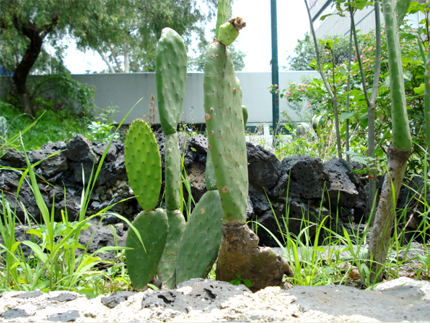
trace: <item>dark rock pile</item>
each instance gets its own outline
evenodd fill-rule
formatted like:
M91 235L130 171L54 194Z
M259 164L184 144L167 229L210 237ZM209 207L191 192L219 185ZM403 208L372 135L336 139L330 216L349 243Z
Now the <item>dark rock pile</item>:
M324 163L319 159L306 156L292 156L279 161L274 154L258 146L247 143L249 170L249 195L247 211L251 226L257 227L261 245L278 246L273 238L260 224L272 232L282 243L285 230L296 236L303 228L312 223L319 223L327 217L325 226L336 224L332 229L341 233L341 225L348 227L349 223L367 220L366 189L367 179L361 179L354 170L359 169L360 165L337 159ZM55 221L61 221L63 213L66 209L69 222L79 220L82 192L92 191L86 216L97 214L110 205L114 205L103 218L102 226L114 225L121 245L124 241L128 226L113 214L117 213L131 221L141 210L129 186L124 161L124 145L120 142L113 142L106 154L102 164L102 157L107 145L103 143L94 143L80 135L67 142L58 142L45 145L39 150L27 153L32 164L38 163L34 168L38 178L39 185L43 198L50 210L54 203ZM23 181L17 198L17 190L20 184L21 172L15 170L26 168L24 153L10 150L0 160L0 188L9 204L24 225L29 221L25 217L26 212L37 221L42 220L29 181ZM206 190L204 175L206 159L207 141L204 136L199 135L187 140L182 136L179 143L184 154L184 168L187 174L193 199L197 202ZM91 248L97 249L104 245L113 245L112 229L104 227L97 231L90 244ZM164 160L164 135L160 130L156 135L162 157ZM405 192L402 196L405 205L410 199ZM312 238L315 231L314 225L308 232ZM184 199L188 197L187 189L184 189ZM89 232L84 236L92 237L90 230L83 230ZM97 173L96 182L91 182Z

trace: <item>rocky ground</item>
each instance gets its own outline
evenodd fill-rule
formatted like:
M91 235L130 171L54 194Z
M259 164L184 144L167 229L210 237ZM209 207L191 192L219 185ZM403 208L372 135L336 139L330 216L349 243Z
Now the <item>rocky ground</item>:
M352 287L335 285L318 287L306 287L298 286L287 290L272 286L252 294L244 285L234 286L229 283L202 279L195 279L182 283L174 290L149 290L141 293L123 292L91 299L76 293L60 291L45 293L39 291L27 293L23 292L4 292L0 298L0 322L47 322L51 321L72 322L199 322L233 321L239 322L308 321L394 322L422 322L430 320L430 282L403 277L379 285L373 291L361 290Z

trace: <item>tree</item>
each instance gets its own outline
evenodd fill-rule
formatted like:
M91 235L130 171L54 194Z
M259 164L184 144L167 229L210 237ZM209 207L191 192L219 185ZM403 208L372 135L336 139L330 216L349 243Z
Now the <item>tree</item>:
M98 52L108 67L109 72L139 72L155 70L155 48L163 28L169 27L177 31L183 38L188 46L191 42L193 35L202 38L204 31L202 24L213 15L214 7L214 0L206 0L204 9L198 6L198 0L139 1L135 0L106 0L106 4L102 11L94 13L91 26L83 25L81 29L74 30L74 35L78 40L78 48L82 50L92 49Z
M106 61L117 61L116 70L121 71L133 69L134 71L153 70L154 66L155 50L156 41L160 35L162 27L173 27L189 41L193 32L203 33L202 28L197 25L206 19L212 12L210 8L214 1L206 0L209 6L209 13L203 13L197 7L197 0L168 0L161 2L155 0L147 1L124 0L0 0L0 37L2 61L7 62L7 68L14 71L13 79L23 111L35 115L27 86L27 77L34 72L43 49L43 45L48 43L57 49L57 59L61 62L61 46L57 43L64 35L69 34L76 39L79 49L91 48L99 52ZM120 68L119 61L120 54L124 56L124 68ZM43 68L43 64L38 65Z
M287 61L288 65L283 67L284 69L295 70L307 70L316 69L313 67L313 61L316 60L316 55L315 46L308 32L303 40L299 40L294 50L295 56L288 56ZM347 36L336 35L326 36L319 39L319 52L325 52L325 44L329 41L336 44L333 48L333 55L335 64L339 65L348 60L349 46L349 40ZM322 63L327 63L323 60ZM322 59L324 59L323 55Z
M43 44L48 42L55 46L57 41L69 30L73 30L79 25L86 21L90 20L89 14L95 11L103 4L103 0L96 0L92 1L80 0L71 1L67 0L0 0L1 15L0 22L0 31L3 44L1 48L2 55L10 56L8 60L10 65L12 59L10 59L11 54L15 63L13 77L13 81L17 91L19 99L24 111L34 115L35 113L30 101L30 96L27 87L27 78L34 68L35 64L43 51Z

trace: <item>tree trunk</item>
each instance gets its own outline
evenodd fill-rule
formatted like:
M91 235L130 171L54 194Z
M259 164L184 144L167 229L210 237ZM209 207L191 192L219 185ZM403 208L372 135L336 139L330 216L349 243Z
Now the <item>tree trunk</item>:
M15 70L13 75L13 79L16 86L19 98L24 111L24 113L29 113L34 116L35 112L31 104L30 97L26 85L26 81L31 69L36 61L41 51L43 40L48 33L52 31L53 27L57 24L58 16L53 16L51 24L38 28L36 24L26 21L22 21L15 15L13 19L15 28L29 38L30 42L22 59Z
M101 50L98 50L98 52L102 59L106 64L108 67L110 73L115 73L115 72L112 66L107 58Z
M13 78L24 113L28 113L34 116L35 112L31 104L30 96L27 90L26 83L27 78L41 50L43 39L40 38L37 33L33 33L32 37L30 37L30 43L27 48L23 58L18 65L14 72Z
M412 151L402 151L395 148L391 145L388 150L387 155L387 164L389 172L385 177L375 218L369 243L369 249L371 257L371 263L368 265L371 266L370 283L378 282L382 280L382 272L386 259L387 255L396 212L396 203L402 183L407 164L407 161L410 156Z

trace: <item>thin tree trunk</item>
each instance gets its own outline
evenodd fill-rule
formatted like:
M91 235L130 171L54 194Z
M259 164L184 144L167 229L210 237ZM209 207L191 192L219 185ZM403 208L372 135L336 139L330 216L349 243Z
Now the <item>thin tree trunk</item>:
M392 142L388 150L387 159L388 173L384 181L379 201L371 236L369 240L370 269L370 283L381 282L383 269L385 264L395 217L395 208L397 199L402 183L408 159L412 152L412 142L406 106L406 102L402 63L399 40L397 18L398 14L395 0L382 0L383 5L386 28L388 63L390 75L390 88L392 131ZM407 3L404 0L402 4L406 7Z
M124 71L125 73L129 73L130 71L129 65L130 65L129 47L127 43L127 41L124 46Z
M121 67L121 65L117 58L117 56L114 50L115 49L111 47L111 50L112 56L114 60L118 70L118 73L122 73L123 71Z
M58 16L53 16L51 24L39 28L36 24L25 21L20 21L16 14L13 18L13 22L16 29L20 31L30 40L25 53L22 59L14 71L13 78L24 113L29 113L34 116L35 112L31 104L30 97L26 85L26 81L29 74L40 53L44 39L58 22Z
M342 157L342 149L340 137L340 131L338 111L338 104L337 99L324 75L321 64L320 55L318 47L318 43L313 25L309 7L307 1L308 0L304 0L307 10L308 16L310 23L311 32L313 39L315 48L316 58L319 70L320 75L328 92L331 99L334 112L335 125L336 137L337 148L338 158L341 159Z
M115 72L112 66L107 58L104 54L103 52L99 51L98 52L102 59L106 64L108 67L110 73L115 73Z
M387 152L387 165L389 172L385 176L378 206L375 216L375 221L372 230L371 238L369 241L369 249L373 258L370 263L371 268L370 283L378 282L382 280L382 270L386 260L392 231L396 214L396 203L404 176L407 164L411 151L404 151L396 149L391 145Z

